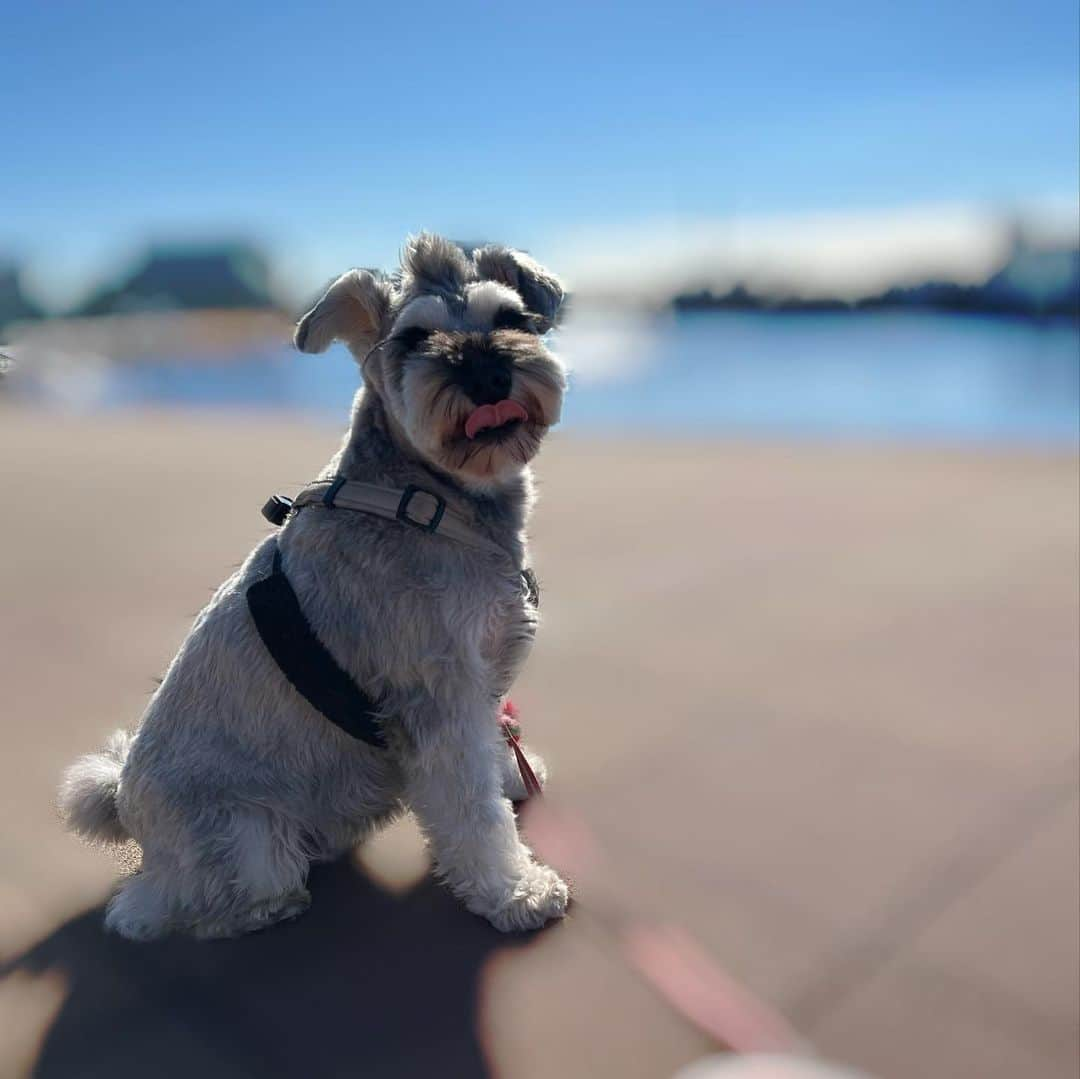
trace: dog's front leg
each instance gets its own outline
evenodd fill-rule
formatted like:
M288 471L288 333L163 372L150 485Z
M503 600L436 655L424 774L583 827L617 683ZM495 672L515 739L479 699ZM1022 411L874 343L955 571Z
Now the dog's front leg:
M416 747L405 762L406 796L430 843L439 874L472 912L482 915L501 931L536 929L567 911L568 887L551 868L537 863L519 837L510 801L503 796L501 761L505 751L490 699L481 694L469 705L459 701L443 707L433 700L409 716Z

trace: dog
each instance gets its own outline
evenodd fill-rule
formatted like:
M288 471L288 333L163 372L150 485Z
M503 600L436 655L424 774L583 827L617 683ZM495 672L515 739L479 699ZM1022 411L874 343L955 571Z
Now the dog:
M524 529L535 497L529 465L561 410L567 375L544 341L565 297L558 278L525 254L497 245L469 251L433 234L408 239L399 269L390 275L355 269L340 276L296 326L294 343L303 352L321 352L340 339L359 363L362 379L343 446L319 477L428 493L484 542L469 545L417 525L409 509L400 520L316 504L290 512L280 531L262 541L198 616L134 732L115 731L101 752L76 761L64 775L58 804L71 831L104 844L134 839L142 849L141 869L122 883L106 907L106 928L136 941L183 931L202 938L234 937L301 914L311 900L305 884L310 863L338 858L386 822L411 809L425 835L437 874L468 908L504 932L536 929L566 913L569 888L554 870L538 862L518 835L512 802L523 797L522 778L497 721L504 699L533 642L539 613L520 572L527 566ZM377 706L382 747L351 736L313 707L274 660L246 602L250 589L281 567L321 648ZM542 783L547 776L543 760L526 747L525 756Z

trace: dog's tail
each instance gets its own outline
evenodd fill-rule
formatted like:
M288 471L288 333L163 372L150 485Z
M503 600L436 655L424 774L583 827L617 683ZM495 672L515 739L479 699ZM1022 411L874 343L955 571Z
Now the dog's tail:
M106 843L120 843L129 837L119 818L117 804L123 766L129 752L133 736L127 731L117 730L109 738L101 752L82 757L69 767L63 776L58 801L60 812L67 827L76 834L88 839Z

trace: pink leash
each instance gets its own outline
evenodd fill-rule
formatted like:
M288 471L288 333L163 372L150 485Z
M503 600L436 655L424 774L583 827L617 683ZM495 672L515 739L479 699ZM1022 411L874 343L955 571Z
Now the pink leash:
M518 711L508 698L504 703L500 719L500 724L505 739L515 754L517 764L528 798L536 798L541 796L542 788L520 744L521 729L518 720Z
M613 905L609 896L608 909L593 907L587 911L600 927L611 932L621 953L633 968L672 1009L717 1044L738 1054L770 1052L812 1055L812 1050L781 1015L724 972L693 937L680 927L641 917L621 905ZM601 865L604 859L593 835L580 816L553 808L548 800L537 806L531 801L541 794L541 786L521 747L517 708L508 700L504 705L499 721L505 738L513 750L529 797L528 826L530 838L548 860L580 875Z

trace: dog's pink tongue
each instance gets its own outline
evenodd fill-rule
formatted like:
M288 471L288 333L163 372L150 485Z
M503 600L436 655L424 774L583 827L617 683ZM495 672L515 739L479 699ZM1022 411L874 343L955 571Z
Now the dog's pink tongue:
M501 426L513 420L525 421L528 417L527 411L521 404L514 400L504 399L494 406L496 413L496 425Z
M468 438L473 439L482 430L496 425L496 411L494 405L486 404L476 408L468 417L465 424L465 433Z
M466 418L465 433L467 438L474 439L479 432L486 429L499 427L515 419L523 421L528 418L527 412L521 404L513 400L505 399L493 405L489 404L479 406Z

